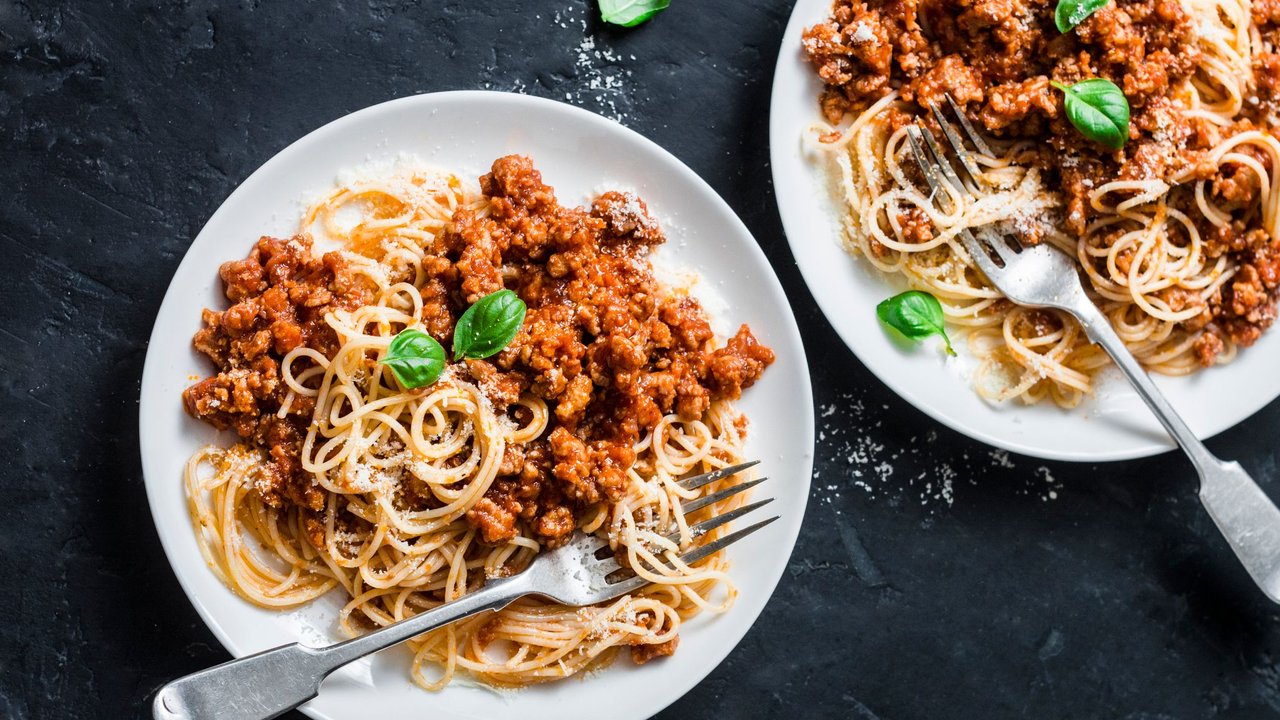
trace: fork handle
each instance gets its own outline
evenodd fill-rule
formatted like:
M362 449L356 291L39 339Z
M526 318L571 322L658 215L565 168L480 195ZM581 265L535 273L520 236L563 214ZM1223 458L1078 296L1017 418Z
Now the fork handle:
M321 682L336 669L357 659L452 622L488 610L498 610L530 592L525 574L490 581L480 590L370 633L326 647L315 648L293 643L227 662L172 681L158 691L153 704L153 717L158 720L268 720L295 708L318 694Z
M1201 478L1199 497L1211 517L1255 582L1273 602L1280 602L1280 511L1238 462L1225 462L1214 456L1189 428L1124 344L1107 319L1086 297L1073 312L1081 322L1089 338L1105 350L1169 433L1191 460Z

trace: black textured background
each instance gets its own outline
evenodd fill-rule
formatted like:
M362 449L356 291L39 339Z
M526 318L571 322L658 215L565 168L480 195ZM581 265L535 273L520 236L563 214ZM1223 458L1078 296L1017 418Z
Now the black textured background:
M1252 586L1198 505L1191 468L1178 456L1094 466L1048 463L1000 454L939 426L886 391L844 348L817 310L793 265L776 213L768 169L767 104L772 68L790 5L784 0L679 0L654 22L631 32L600 27L585 0L402 2L22 2L0 0L0 392L3 396L0 538L0 719L144 717L146 697L165 679L227 659L187 602L162 556L145 501L136 438L138 383L151 322L174 267L202 224L242 178L304 132L372 103L432 90L491 87L565 99L620 119L684 159L730 202L766 249L787 289L809 344L821 435L814 491L802 537L780 589L746 640L705 682L660 717L685 719L760 716L868 718L1256 718L1280 716L1280 644L1276 611ZM1238 458L1270 488L1275 486L1280 405L1275 404L1210 446L1223 456Z

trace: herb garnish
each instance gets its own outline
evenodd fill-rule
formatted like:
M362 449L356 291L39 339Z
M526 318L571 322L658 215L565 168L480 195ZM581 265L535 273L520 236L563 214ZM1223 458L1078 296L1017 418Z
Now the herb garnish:
M1063 33L1067 33L1095 12L1108 4L1110 0L1060 0L1056 8L1054 18L1058 30Z
M670 5L670 0L599 0L601 17L604 22L625 27L634 27L647 21Z
M1068 86L1055 81L1050 84L1065 93L1065 108L1068 119L1085 137L1114 150L1120 149L1128 139L1130 109L1126 98L1120 88L1112 81L1102 78L1094 78Z
M526 311L526 304L511 290L503 289L483 297L464 312L455 327L453 340L454 360L466 358L480 359L495 355L509 344L522 326Z
M514 338L523 324L527 306L512 290L503 289L483 297L464 312L454 328L454 361L468 358L477 359L492 356L507 346ZM420 329L410 328L402 331L394 337L380 363L390 368L400 383L408 390L436 383L443 371L446 363L446 352L436 340Z
M907 338L917 342L932 335L940 335L945 342L947 352L952 355L956 355L945 329L941 305L936 297L926 292L913 290L900 293L877 304L876 313L881 322L897 331Z
M393 338L386 353L380 362L390 368L401 384L407 389L411 389L429 385L437 381L444 369L446 358L444 350L436 340L420 329L411 328L402 331Z

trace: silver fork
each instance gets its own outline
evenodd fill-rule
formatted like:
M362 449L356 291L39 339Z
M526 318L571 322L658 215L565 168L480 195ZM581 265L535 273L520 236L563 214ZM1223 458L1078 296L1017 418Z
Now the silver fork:
M315 648L293 643L235 660L174 680L159 690L152 705L154 720L265 720L279 716L318 695L321 682L341 666L444 625L484 611L500 610L522 596L537 595L568 606L584 606L604 602L641 589L648 581L621 567L603 539L579 531L568 543L552 551L539 554L523 572L509 577L489 580L481 589L453 601L367 634L326 647ZM679 557L682 562L692 565L777 520L775 515L686 551ZM771 497L707 519L689 527L694 539L768 504ZM681 505L686 514L716 503L764 482L764 478L740 483ZM759 463L753 460L696 476L679 483L687 489L695 489L729 477Z
M1024 247L1014 239L999 238L983 243L966 229L958 235L980 270L1009 300L1024 306L1062 309L1079 321L1091 342L1101 345L1194 465L1201 479L1199 496L1207 511L1257 585L1274 602L1280 602L1280 511L1238 463L1219 460L1199 441L1122 342L1108 321L1085 293L1074 259L1046 243ZM969 192L932 132L918 124L908 128L908 141L913 155L936 199L949 203L945 185L962 195ZM973 182L982 185L983 179L961 136L936 106L929 107L950 147ZM948 103L965 135L979 152L990 154L982 138L949 95Z

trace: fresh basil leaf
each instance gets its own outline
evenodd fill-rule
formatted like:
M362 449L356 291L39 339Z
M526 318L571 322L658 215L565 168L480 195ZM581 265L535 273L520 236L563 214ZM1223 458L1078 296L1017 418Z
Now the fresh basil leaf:
M879 303L876 308L877 315L881 322L897 331L907 338L917 342L933 335L938 335L942 337L946 345L947 352L952 355L956 354L945 330L943 310L938 300L932 295L926 292L911 290L894 296Z
M443 371L446 360L445 351L435 339L420 329L412 328L401 331L393 338L386 353L379 362L390 368L401 384L408 389L418 388L435 383Z
M671 0L599 0L599 6L603 22L626 27L633 27L645 22L669 6Z
M1055 13L1054 19L1058 30L1063 33L1067 33L1095 12L1108 4L1110 0L1059 0Z
M1102 78L1094 78L1068 86L1053 81L1053 86L1064 92L1066 114L1071 123L1087 138L1114 150L1120 149L1127 141L1129 132L1130 110L1127 100L1120 88L1112 81Z
M514 338L522 326L526 312L526 305L512 290L504 289L490 294L482 298L465 311L458 321L454 331L453 347L455 360L466 358L480 359L494 355L507 346Z

